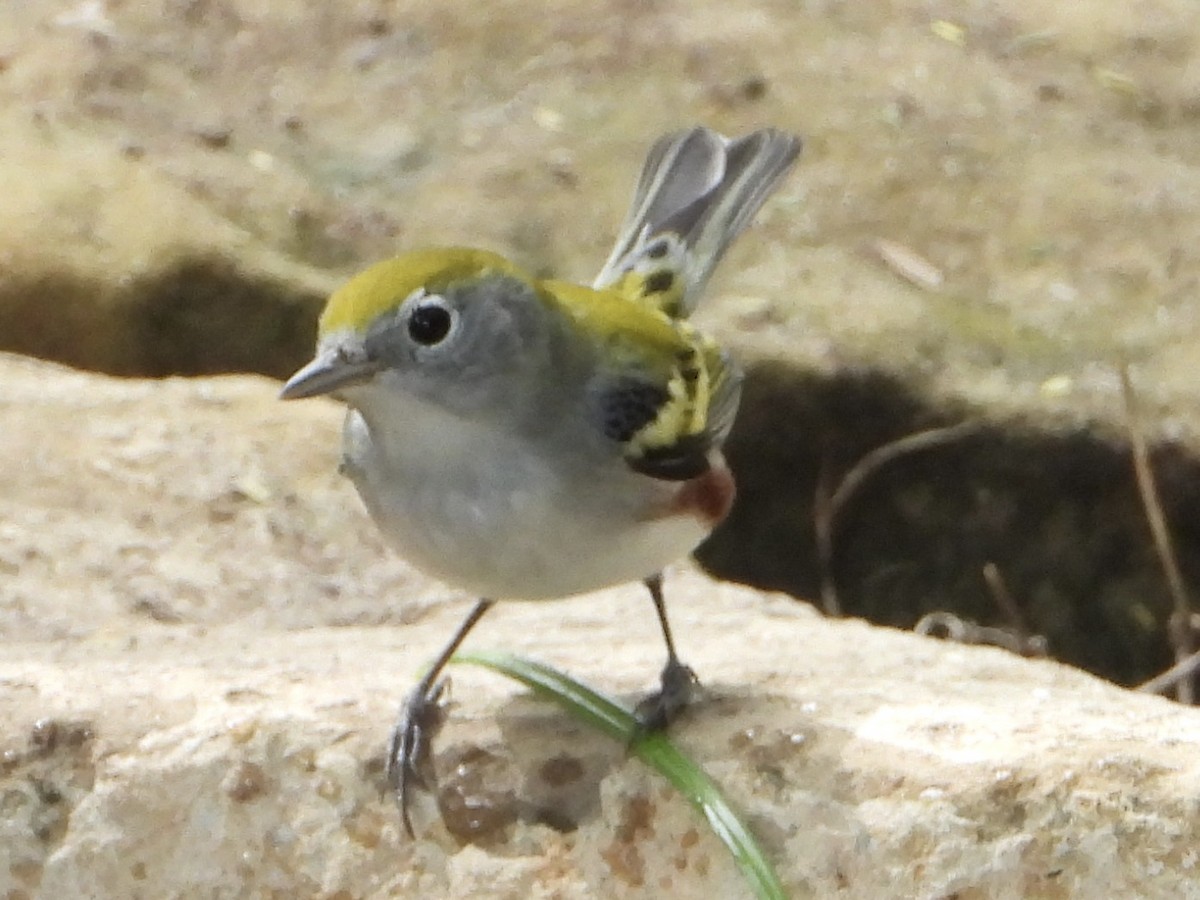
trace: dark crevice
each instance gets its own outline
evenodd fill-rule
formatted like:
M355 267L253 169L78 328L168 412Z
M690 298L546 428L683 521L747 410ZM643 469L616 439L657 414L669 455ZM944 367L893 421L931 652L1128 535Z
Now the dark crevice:
M1004 627L1013 624L988 590L982 571L993 562L1034 632L1046 636L1053 656L1123 684L1140 683L1172 663L1166 625L1172 606L1136 487L1128 446L1088 431L1057 432L1017 423L985 426L958 440L894 459L865 481L836 521L832 571L844 613L907 629L931 611L950 610L976 623ZM702 563L719 576L808 598L819 597L820 579L813 514L818 475L825 465L831 487L868 451L918 430L963 419L965 412L931 409L898 381L875 373L845 373L832 378L803 374L782 365L763 365L749 373L741 413L727 448L740 492L731 516L699 551ZM1200 577L1200 463L1179 446L1165 445L1154 450L1153 466L1185 579L1194 585Z
M324 297L299 293L294 286L276 278L244 272L234 261L217 256L188 259L105 292L97 282L67 275L43 275L34 280L0 280L0 349L64 363L73 367L117 375L153 377L251 372L283 378L311 352L315 338L315 318Z
M325 300L320 296L296 297L293 287L271 279L248 277L223 260L199 260L182 265L149 281L140 292L140 309L135 310L139 326L137 341L142 349L142 374L153 376L252 372L284 379L312 354L316 335L315 314Z

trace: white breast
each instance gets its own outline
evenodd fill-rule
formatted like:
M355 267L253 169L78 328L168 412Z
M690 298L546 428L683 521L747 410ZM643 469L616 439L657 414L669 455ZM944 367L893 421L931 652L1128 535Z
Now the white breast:
M563 459L569 453L465 420L403 395L387 396L385 411L370 403L348 413L344 433L345 467L377 524L398 552L420 570L478 596L496 599L552 599L647 577L686 555L706 536L707 528L693 515L664 515L678 486L631 472L613 448L612 457Z

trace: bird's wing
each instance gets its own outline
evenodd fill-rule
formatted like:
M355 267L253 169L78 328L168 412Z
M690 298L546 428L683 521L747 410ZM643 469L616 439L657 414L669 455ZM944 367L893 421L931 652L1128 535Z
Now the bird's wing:
M742 375L729 357L710 342L694 336L671 369L665 381L651 385L660 401L630 438L623 443L623 453L629 466L640 473L666 480L686 480L702 474L709 469L713 450L721 446L733 423L740 397ZM628 387L610 391L609 403L615 405L626 403Z
M564 282L542 282L546 295L575 325L571 334L592 344L587 354L596 360L585 387L588 415L605 438L616 443L629 466L638 472L665 480L686 480L707 471L711 451L721 446L733 422L740 397L741 373L725 352L683 320L674 320L657 309L636 304L615 291L600 291Z

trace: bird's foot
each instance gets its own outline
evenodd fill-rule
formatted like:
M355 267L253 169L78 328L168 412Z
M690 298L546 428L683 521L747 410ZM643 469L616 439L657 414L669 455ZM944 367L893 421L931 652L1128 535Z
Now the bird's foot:
M415 788L431 789L436 781L431 752L433 740L445 720L446 703L443 698L448 682L444 679L431 686L419 685L404 702L387 748L386 769L387 780L395 795L405 829L411 838L414 834L409 811L410 801Z
M636 725L633 739L637 740L650 733L664 730L691 701L699 682L693 670L672 655L661 673L661 689L639 703L635 710Z

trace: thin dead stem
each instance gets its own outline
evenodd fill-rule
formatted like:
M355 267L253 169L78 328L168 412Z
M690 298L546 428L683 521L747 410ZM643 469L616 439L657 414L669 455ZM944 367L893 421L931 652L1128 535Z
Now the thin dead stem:
M842 615L833 574L834 543L838 518L853 497L868 479L884 466L898 458L957 440L978 430L981 426L979 422L967 421L954 425L924 430L903 437L874 449L863 456L845 475L836 489L830 495L824 466L818 479L814 510L814 523L821 576L821 593L822 607L827 615L836 617Z
M1012 596L997 566L991 561L983 566L983 577L995 602L1010 623L1010 632L1017 642L1020 654L1029 657L1045 657L1048 653L1047 639L1042 635L1032 633L1027 620L1019 605Z
M833 515L831 507L832 494L829 489L829 461L825 456L818 472L814 501L814 526L820 572L820 592L822 608L827 616L835 618L843 616L832 571L833 547Z
M996 564L988 561L984 566L982 571L983 577L995 602L1003 614L1007 617L1014 632L1023 639L1029 632L1024 615L1010 593Z
M1127 365L1121 365L1119 369L1136 481L1151 532L1155 549L1164 571L1174 606L1168 625L1168 634L1173 648L1176 664L1159 678L1163 678L1176 670L1182 670L1193 655L1195 634L1191 620L1191 606L1182 574L1177 561L1150 462L1148 449L1136 395ZM1195 686L1191 676L1194 667L1173 678L1177 701L1190 705L1195 702ZM1156 683L1157 678L1146 684Z
M1137 686L1134 690L1144 693L1163 694L1173 690L1177 690L1180 685L1191 680L1192 676L1200 669L1200 651L1196 651L1186 657L1161 674Z
M921 635L939 637L956 643L974 645L993 646L1005 649L1015 654L1025 656L1046 655L1030 651L1031 647L1036 645L1036 639L1027 641L1007 628L980 625L948 611L935 611L925 615L914 625L914 632Z

